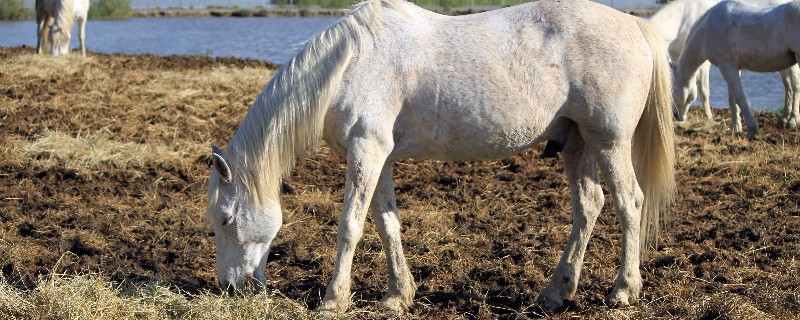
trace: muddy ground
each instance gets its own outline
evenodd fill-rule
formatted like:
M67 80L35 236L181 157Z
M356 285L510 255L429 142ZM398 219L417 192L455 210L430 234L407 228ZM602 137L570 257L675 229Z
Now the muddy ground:
M568 190L560 159L538 159L542 146L509 159L484 163L405 160L395 166L396 192L403 222L404 249L419 290L409 316L423 318L537 318L541 316L603 318L798 318L800 307L800 132L777 128L777 114L757 114L763 130L759 142L725 135L728 110L717 110L716 125L696 121L676 126L678 198L672 210L671 226L663 231L658 248L643 261L644 293L638 306L612 311L602 304L613 283L619 258L620 229L607 201L589 245L578 293L564 309L551 312L536 304L537 293L543 289L566 241L570 226ZM0 210L0 269L5 280L21 288L34 288L41 276L53 273L102 273L119 282L157 281L188 295L208 290L219 292L214 266L214 234L203 220L211 143L224 147L267 78L249 80L220 78L222 74L248 69L268 74L276 66L251 60L143 55L108 55L91 53L79 69L64 72L32 55L33 48L0 48ZM313 308L318 305L333 268L336 224L341 207L344 161L323 147L299 165L282 189L285 224L274 243L267 268L268 289ZM387 285L385 259L374 227L369 226L356 254L353 273L354 308L373 309ZM151 157L131 162L113 158L91 163L80 155L65 155L64 143L40 149L31 146L58 133L75 139L90 135L108 142L133 146ZM217 77L198 88L186 88L182 76L198 79Z

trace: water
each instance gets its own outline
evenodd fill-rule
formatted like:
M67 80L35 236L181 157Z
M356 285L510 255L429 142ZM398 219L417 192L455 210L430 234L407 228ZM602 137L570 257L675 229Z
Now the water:
M281 63L288 60L305 40L334 23L339 18L333 17L263 17L241 18L186 17L182 18L138 18L126 20L89 20L86 27L87 48L92 51L104 53L128 53L132 54L151 53L162 55L210 55L216 57L243 57ZM742 79L745 92L756 110L779 110L783 105L784 91L778 72L768 74L743 72ZM35 46L35 23L31 21L12 22L0 21L0 46ZM711 104L715 107L726 108L728 104L726 85L716 67L712 67L711 80ZM73 31L73 48L78 47L77 37Z
M126 53L131 54L152 53L162 55L210 55L216 57L241 57L281 63L292 57L300 44L315 34L327 28L336 21L337 17L262 17L242 18L183 17L179 18L137 18L125 20L88 20L86 28L86 46L88 50L104 53ZM0 20L0 46L36 45L36 27L34 21L9 22ZM73 31L71 48L79 47L76 31Z

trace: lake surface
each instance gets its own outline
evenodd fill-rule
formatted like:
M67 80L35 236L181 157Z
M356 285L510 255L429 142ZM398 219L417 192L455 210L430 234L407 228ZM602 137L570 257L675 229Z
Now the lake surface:
M305 40L333 24L339 17L259 17L245 18L182 17L178 18L137 18L125 20L88 20L86 31L86 44L88 50L104 53L127 53L131 54L150 53L162 55L208 55L216 57L242 57L282 63L288 60ZM778 72L766 74L743 72L743 85L750 101L757 110L779 110L783 105L784 91ZM36 46L35 22L30 20L16 22L0 21L0 46ZM728 106L727 87L718 70L712 66L711 81L711 106L724 108ZM72 48L78 47L77 37L73 31Z
M191 17L177 18L137 18L125 20L88 20L86 28L86 45L88 50L104 53L127 53L131 54L150 53L162 55L210 55L216 57L243 57L281 63L291 58L299 45L312 36L333 24L337 17L263 17L241 18ZM36 31L35 22L31 21L11 22L0 21L0 45L5 46L36 45ZM73 31L71 48L79 47L76 31Z

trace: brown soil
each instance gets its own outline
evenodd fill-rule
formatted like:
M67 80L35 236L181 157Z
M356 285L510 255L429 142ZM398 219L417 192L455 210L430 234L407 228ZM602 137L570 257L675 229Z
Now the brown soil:
M110 161L84 168L69 165L67 160L45 161L54 155L43 150L29 158L16 157L20 144L31 143L52 131L72 134L107 132L111 140L122 143L173 145L177 143L225 146L263 83L233 84L216 87L199 98L158 105L156 98L135 88L165 72L202 73L218 68L275 68L267 63L237 59L90 54L94 61L86 71L55 75L21 77L0 71L0 267L5 280L29 289L45 274L99 272L117 281L159 280L182 292L218 291L214 265L214 234L203 221L209 150L187 152L183 158L122 164ZM396 190L404 228L404 246L418 289L411 315L426 318L508 318L545 316L603 318L616 317L602 302L613 285L619 257L620 229L607 201L589 245L578 292L563 310L552 313L536 304L536 295L544 287L566 241L570 225L568 190L560 160L537 158L542 146L513 158L487 163L463 162L403 161L395 167ZM643 260L644 290L639 305L621 311L635 318L796 318L800 311L800 132L777 128L777 114L759 114L761 140L752 142L724 134L728 113L718 109L717 125L681 125L676 128L679 197L672 211L672 225L662 232L660 246ZM268 288L314 308L319 302L333 268L336 223L341 207L344 161L324 148L300 164L283 189L285 224L274 244L267 269ZM368 226L354 262L354 308L374 308L386 286L387 274L380 242L373 227ZM30 47L0 49L0 66L33 51ZM104 72L110 76L97 81L93 72Z

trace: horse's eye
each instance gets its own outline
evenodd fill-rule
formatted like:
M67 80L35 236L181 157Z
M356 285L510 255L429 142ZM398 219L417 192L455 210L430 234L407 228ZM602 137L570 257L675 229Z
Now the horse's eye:
M225 226L233 222L234 217L233 215L229 215L223 220L222 225L223 226Z

